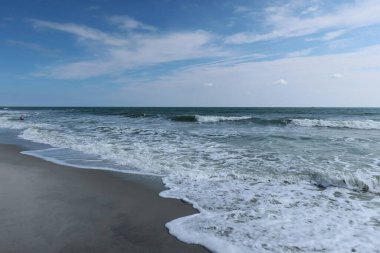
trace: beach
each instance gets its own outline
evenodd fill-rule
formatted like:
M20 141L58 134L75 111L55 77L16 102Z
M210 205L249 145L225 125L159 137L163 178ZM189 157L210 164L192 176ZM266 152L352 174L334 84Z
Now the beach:
M162 198L158 196L159 192L165 189L159 177L144 176L100 170L82 169L54 164L44 160L21 154L21 147L1 144L0 152L0 252L14 253L43 252L53 253L58 252L125 252L209 252L200 246L182 243L168 233L165 224L176 218L197 213L190 205L179 200Z

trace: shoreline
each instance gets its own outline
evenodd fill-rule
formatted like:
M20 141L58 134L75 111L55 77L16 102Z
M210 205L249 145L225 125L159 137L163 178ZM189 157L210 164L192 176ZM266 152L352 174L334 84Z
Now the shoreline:
M20 153L23 149L17 145L0 144L0 221L2 225L0 229L0 252L7 252L156 252L209 252L203 246L183 243L168 233L165 224L177 218L197 213L190 205L180 200L163 198L157 194L165 189L160 177L130 174L104 170L82 169L53 163L45 160Z

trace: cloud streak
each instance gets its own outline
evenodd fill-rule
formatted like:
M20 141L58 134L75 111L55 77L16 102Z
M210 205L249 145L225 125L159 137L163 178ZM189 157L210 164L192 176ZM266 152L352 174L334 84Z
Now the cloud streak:
M160 36L148 36L133 38L133 47L111 47L103 50L104 54L99 58L91 60L79 61L52 67L46 71L45 75L55 78L62 79L83 79L98 76L116 74L128 70L155 65L168 63L178 61L186 61L196 59L221 56L225 54L217 48L210 45L210 43L213 39L212 35L206 32L200 31L168 34Z
M152 104L165 106L166 101L172 101L169 97L176 97L175 105L192 106L333 106L378 106L378 100L377 95L380 91L378 84L380 80L380 46L361 48L355 52L321 56L311 56L299 58L287 58L269 61L240 63L230 66L204 66L180 72L152 81L129 83L118 93L133 103L135 97L143 97L148 99ZM199 89L193 84L211 82L219 84L212 89ZM282 77L274 82L273 77ZM342 74L338 71L345 73L344 79ZM341 78L341 82L336 81Z
M37 75L61 79L82 79L105 75L117 74L124 71L149 66L168 63L178 61L187 61L195 59L220 57L227 54L214 45L215 35L201 30L195 31L185 32L163 33L159 34L153 33L137 33L143 31L153 32L157 30L155 27L145 24L127 16L112 16L108 20L111 24L116 25L121 29L129 30L132 33L120 35L107 33L84 25L69 23L59 23L41 20L29 20L36 29L48 29L63 32L74 35L80 40L84 40L93 41L98 43L98 47L91 46L91 50L97 50L97 57L93 59L79 61L48 67L43 72L37 73ZM85 42L81 45L86 47Z
M275 80L274 84L281 85L287 85L288 83L288 81L284 79L280 79L276 81Z
M224 40L228 44L241 44L287 38L298 37L315 34L319 32L327 31L325 38L326 40L333 39L344 34L344 31L380 24L380 2L375 0L354 1L354 4L341 6L340 8L331 13L315 14L317 7L313 7L312 15L305 16L296 14L299 10L299 6L290 4L270 7L266 9L266 16L264 25L268 27L272 27L271 31L267 33L257 34L244 32L238 33L229 36ZM334 30L334 29L339 31L332 32L328 30ZM307 10L312 7L308 7ZM308 11L306 14L310 14Z
M57 50L54 50L43 46L38 44L29 42L14 40L7 40L6 42L8 45L15 46L28 49L31 50L41 52L50 55L57 53Z
M153 32L153 31L157 31L157 28L153 26L149 25L148 25L137 20L128 16L112 16L108 18L108 20L110 23L115 25L119 27L119 29L124 30L130 31L135 30L141 30Z
M75 35L79 38L82 39L95 41L106 45L115 46L122 46L128 44L128 40L114 36L108 34L93 28L87 26L70 23L59 23L40 20L32 19L30 21L35 28L55 30L68 33Z

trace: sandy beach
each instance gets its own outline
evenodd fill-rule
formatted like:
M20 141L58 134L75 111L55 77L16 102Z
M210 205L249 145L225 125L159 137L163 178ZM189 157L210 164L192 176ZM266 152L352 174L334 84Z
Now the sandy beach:
M0 252L14 253L45 252L87 252L166 252L209 252L200 246L182 243L169 234L165 227L165 223L176 218L197 212L191 206L178 200L159 198L158 193L164 189L159 178L125 174L107 171L79 169L55 164L26 155L20 154L21 148L10 145L0 145Z

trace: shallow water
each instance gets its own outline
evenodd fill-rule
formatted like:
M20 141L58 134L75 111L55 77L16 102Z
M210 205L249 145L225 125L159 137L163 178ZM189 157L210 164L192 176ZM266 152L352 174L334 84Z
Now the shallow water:
M20 139L51 145L41 150L29 151L29 154L63 163L82 167L103 168L134 173L161 175L169 190L162 192L162 196L184 199L200 210L200 214L178 219L167 224L170 232L186 242L200 243L217 252L380 252L380 132L380 109L349 108L141 108L11 108L0 111L0 127L17 131ZM17 120L21 114L25 116L25 121Z

